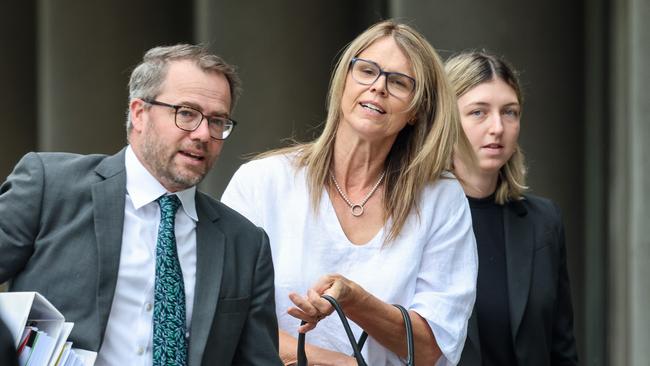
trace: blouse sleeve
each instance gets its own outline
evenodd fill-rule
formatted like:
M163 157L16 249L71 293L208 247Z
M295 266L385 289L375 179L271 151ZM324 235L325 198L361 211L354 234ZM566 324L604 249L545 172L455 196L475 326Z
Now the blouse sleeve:
M256 172L250 162L241 166L234 174L226 188L221 198L221 202L240 213L257 226L262 226L260 214L260 210L255 203L260 201L256 198L257 194L256 184L259 179L259 172Z
M415 294L410 308L426 319L443 354L436 365L456 365L460 358L467 332L467 324L475 301L478 266L478 258L469 205L460 185L454 181L456 189L445 190L434 202L423 206L433 209L433 217L430 222L422 221L422 230L428 230L428 241L425 245L420 264L420 268L416 284Z

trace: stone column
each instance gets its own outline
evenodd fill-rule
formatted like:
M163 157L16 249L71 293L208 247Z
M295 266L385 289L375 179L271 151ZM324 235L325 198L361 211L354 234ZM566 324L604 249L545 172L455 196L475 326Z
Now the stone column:
M610 222L609 251L610 257L609 298L610 320L608 332L611 365L646 365L650 357L648 342L650 338L650 293L648 282L650 275L650 184L650 146L649 100L650 90L650 26L646 20L650 15L650 3L642 0L621 0L613 3L613 44L611 56L611 68L613 95L613 106L611 118L611 157Z

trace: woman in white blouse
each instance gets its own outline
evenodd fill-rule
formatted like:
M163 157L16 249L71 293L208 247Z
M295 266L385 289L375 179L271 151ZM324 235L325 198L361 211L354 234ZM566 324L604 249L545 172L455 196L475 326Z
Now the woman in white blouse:
M296 360L296 332L307 332L307 357L317 365L356 364L338 318L330 315L334 309L320 295L329 294L338 300L352 322L357 337L364 329L370 337L364 349L365 358L370 365L397 365L406 355L405 333L401 313L390 304L399 303L408 309L413 322L417 364L454 364L458 362L466 334L466 326L474 301L477 270L477 256L469 209L461 186L449 172L453 148L458 141L458 154L471 154L468 142L461 133L455 98L447 82L440 59L429 43L411 27L385 20L369 28L347 46L333 72L329 93L327 118L323 133L314 141L270 152L242 166L233 177L223 196L223 201L266 230L270 238L275 270L276 300L280 331L280 354L287 365ZM299 328L300 320L308 322Z

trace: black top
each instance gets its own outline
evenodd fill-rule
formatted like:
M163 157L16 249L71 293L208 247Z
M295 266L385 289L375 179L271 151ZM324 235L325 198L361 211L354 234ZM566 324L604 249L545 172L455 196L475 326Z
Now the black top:
M500 316L507 322L502 329L512 329L501 333L500 339L511 339L518 366L577 366L576 342L573 333L573 315L566 257L566 245L561 212L558 206L550 200L530 194L525 194L522 200L512 200L502 206L501 214L491 216L497 219L502 218L506 266L507 300L502 303L510 309L500 308L488 315L492 317ZM493 346L485 332L492 332L495 328L485 328L485 316L481 317L480 327L478 312L485 313L483 285L479 284L478 302L468 322L468 331L459 366L484 366L483 357L490 357L484 352L499 346ZM485 225L482 208L472 207L480 250L486 247L483 242ZM484 272L496 267L480 258L479 281L486 279ZM500 223L488 227L500 228ZM506 286L499 282L505 294ZM505 347L510 348L509 344L505 343Z
M503 217L503 207L494 201L494 195L480 199L468 197L478 249L479 267L477 283L477 293L475 309L477 317L482 359L483 366L493 366L516 365L512 336L509 306Z

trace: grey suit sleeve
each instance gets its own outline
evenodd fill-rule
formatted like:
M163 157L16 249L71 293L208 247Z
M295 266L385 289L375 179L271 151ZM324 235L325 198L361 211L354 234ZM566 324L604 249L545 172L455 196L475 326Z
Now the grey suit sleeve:
M39 230L39 225L44 184L44 174L43 163L37 154L29 153L23 157L6 180L0 187L0 254L0 283L10 279L25 266L34 250L33 245Z
M244 330L240 338L233 365L282 365L278 351L278 327L275 306L274 273L268 235L260 228L261 243L256 262L251 295L251 302Z
M554 314L554 319L552 331L551 356L551 364L555 366L572 366L578 364L576 344L573 329L573 313L569 280L566 255L565 234L560 211L556 205L556 211L559 223L558 238L559 268L557 288L556 306Z
M18 362L16 358L16 350L14 346L13 337L10 332L0 318L0 365L9 366L17 366Z

